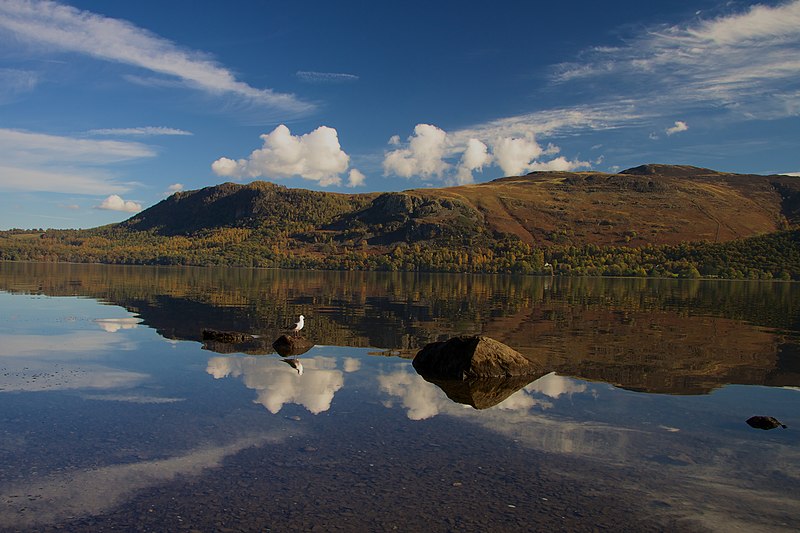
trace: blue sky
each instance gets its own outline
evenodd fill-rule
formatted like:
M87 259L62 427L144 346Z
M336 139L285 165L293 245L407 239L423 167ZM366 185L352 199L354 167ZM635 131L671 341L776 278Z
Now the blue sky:
M178 190L196 189L228 181L246 183L260 178L293 187L343 192L383 191L478 182L539 170L593 170L612 172L646 163L688 164L739 173L800 173L800 2L693 1L433 2L299 2L163 0L55 2L0 0L0 228L86 228L123 220Z

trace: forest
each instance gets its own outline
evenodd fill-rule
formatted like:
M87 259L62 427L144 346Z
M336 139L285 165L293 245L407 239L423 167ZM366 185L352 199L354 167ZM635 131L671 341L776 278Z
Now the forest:
M800 229L791 229L723 243L691 242L674 245L652 244L637 246L587 244L533 246L507 234L495 239L448 236L414 243L399 242L386 246L375 246L354 234L346 241L337 241L322 234L310 239L308 234L283 232L272 227L252 228L221 228L201 231L193 235L162 235L153 230L135 231L117 225L85 230L11 230L0 232L0 260L16 261L213 266L343 270L505 273L568 276L609 276L800 280Z

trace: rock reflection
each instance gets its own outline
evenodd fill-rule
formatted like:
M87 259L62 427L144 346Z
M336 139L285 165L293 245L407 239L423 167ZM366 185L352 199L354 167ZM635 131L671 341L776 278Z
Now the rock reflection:
M397 400L405 410L407 417L412 420L423 420L439 415L453 416L509 437L533 449L553 453L590 457L597 457L622 462L632 453L630 436L631 430L602 423L555 418L543 413L553 407L556 400L566 400L575 395L587 395L598 397L595 388L577 380L552 373L543 376L509 395L505 400L490 407L491 416L486 416L485 411L473 410L467 405L452 401L443 390L417 374L403 369L378 377L380 390L390 397L384 401L384 407L393 408Z
M503 402L513 394L529 384L534 378L530 376L502 378L479 378L464 380L439 380L422 376L425 380L439 387L449 399L457 403L468 405L476 409L486 409L497 405Z
M798 329L798 284L672 280L514 277L345 272L315 272L238 269L153 268L7 263L0 274L0 290L55 296L87 296L120 305L140 317L165 338L199 340L202 325L257 332L271 341L301 312L316 313L313 342L326 345L380 348L411 354L429 342L478 331L514 347L525 356L541 358L546 368L592 381L602 381L635 391L674 394L706 394L729 383L796 387L800 382ZM252 346L206 346L222 353L272 353L268 343L256 338Z
M276 414L288 403L299 404L313 414L318 414L329 410L335 393L342 388L344 381L344 373L336 368L336 359L320 356L303 359L302 365L298 359L288 360L280 360L275 358L255 357L220 356L209 359L206 372L216 379L230 377L241 378L246 387L257 392L255 403L261 404L271 413ZM299 366L294 367L292 361Z
M420 375L404 370L399 370L388 374L378 375L378 381L380 390L392 397L399 399L402 405L407 411L408 418L412 420L424 420L437 415L451 403L447 398L443 396L438 388L426 381ZM393 407L393 400L388 400L383 403L388 408Z
M432 417L440 413L452 414L453 403L460 404L480 410L494 408L501 410L526 412L535 406L546 410L554 405L549 401L578 394L590 394L596 397L596 391L589 390L586 383L551 372L531 381L532 377L526 377L499 379L481 379L457 381L453 380L436 380L411 373L404 369L387 374L379 375L378 380L380 390L392 397L400 399L409 419L420 420ZM390 408L393 402L387 401L385 405Z

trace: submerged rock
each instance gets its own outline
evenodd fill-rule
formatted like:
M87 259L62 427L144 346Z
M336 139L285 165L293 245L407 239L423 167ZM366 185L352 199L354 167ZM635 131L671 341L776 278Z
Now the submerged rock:
M247 333L231 331L220 331L212 329L202 329L202 339L205 341L212 341L224 343L241 343L251 341L255 338Z
M412 363L415 369L419 374L433 378L463 380L478 378L504 378L522 376L539 376L545 373L542 367L506 345L500 342L485 336L460 336L441 342L430 343L417 353Z
M310 350L315 345L301 336L292 336L282 335L273 342L272 346L278 354L284 357L295 356L300 355Z
M752 427L757 429L768 430L774 429L778 427L785 429L788 427L783 424L775 418L770 416L753 416L746 421L747 424Z

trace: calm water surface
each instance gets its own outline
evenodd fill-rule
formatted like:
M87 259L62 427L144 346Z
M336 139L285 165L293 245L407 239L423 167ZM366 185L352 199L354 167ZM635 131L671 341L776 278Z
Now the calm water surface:
M538 278L22 264L0 263L0 530L267 531L481 531L582 530L794 531L800 519L800 285L783 283ZM466 392L428 382L414 372L410 359L425 343L477 332L500 340L540 363L545 372L528 380L475 385ZM306 316L305 336L316 346L287 361L271 351L271 342L301 313ZM247 332L258 338L238 345L202 341L202 329ZM744 421L752 415L772 415L790 427L766 431L750 428Z

